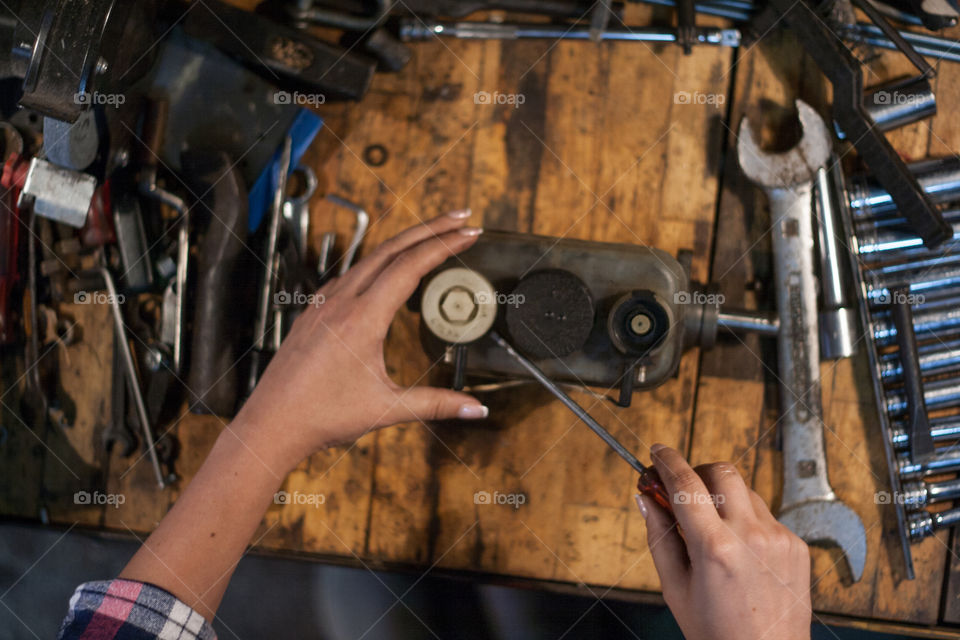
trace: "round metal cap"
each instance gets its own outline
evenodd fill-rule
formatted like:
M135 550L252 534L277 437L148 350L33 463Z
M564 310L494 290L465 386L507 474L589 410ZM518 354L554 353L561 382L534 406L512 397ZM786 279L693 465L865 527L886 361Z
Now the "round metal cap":
M466 268L452 268L443 271L434 276L424 288L421 300L421 312L423 320L429 330L444 342L458 344L473 342L487 333L495 321L497 310L496 293L489 281L477 272Z

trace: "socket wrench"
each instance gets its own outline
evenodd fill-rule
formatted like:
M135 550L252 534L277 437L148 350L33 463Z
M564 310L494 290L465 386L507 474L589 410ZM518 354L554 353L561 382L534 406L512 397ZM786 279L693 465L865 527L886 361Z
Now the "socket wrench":
M930 429L931 436L936 444L960 440L960 417L956 416L943 416L930 419L931 431ZM891 428L891 439L894 446L898 449L906 449L909 445L909 436L905 425L898 423Z
M931 342L918 346L917 350L919 367L922 374L929 376L960 370L960 337L948 340ZM898 353L888 353L880 356L879 366L881 379L886 383L895 383L901 380L903 373L903 369Z
M946 481L928 483L922 480L902 483L902 494L900 498L909 509L918 509L934 503L952 501L960 497L960 478L954 478Z
M934 204L941 204L960 199L960 156L951 156L942 158L928 159L908 164L907 167L916 178L921 188ZM851 181L849 199L851 211L856 218L874 218L884 214L895 214L896 208L890 195L878 183L866 176L858 176Z
M849 292L853 290L849 261L842 256L843 235L840 208L846 205L847 199L839 162L831 158L829 167L820 167L816 173L815 196L815 213L817 217L817 243L819 263L821 310L819 314L821 354L823 358L831 360L849 357L855 354L858 341L858 320L855 307L849 301Z
M918 542L934 534L939 530L960 524L960 506L959 507L933 513L925 510L908 514L908 524L910 537L912 542Z

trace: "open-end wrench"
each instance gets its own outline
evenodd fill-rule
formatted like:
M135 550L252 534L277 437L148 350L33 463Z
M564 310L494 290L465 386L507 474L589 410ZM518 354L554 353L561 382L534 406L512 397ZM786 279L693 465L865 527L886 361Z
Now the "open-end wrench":
M810 106L798 100L797 105L802 131L801 141L787 152L776 154L763 152L754 140L749 123L745 117L740 124L738 147L739 163L746 176L764 190L770 202L774 261L780 329L777 335L781 397L784 482L779 520L806 542L838 545L846 556L854 581L859 580L864 570L866 555L866 536L862 521L855 512L837 498L829 483L823 433L817 314L817 285L814 274L814 238L812 224L813 186L817 171L829 159L832 147L830 135L822 119Z

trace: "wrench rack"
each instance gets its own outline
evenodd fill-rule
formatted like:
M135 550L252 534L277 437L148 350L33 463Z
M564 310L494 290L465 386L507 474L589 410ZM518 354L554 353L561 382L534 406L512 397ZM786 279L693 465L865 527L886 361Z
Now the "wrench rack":
M946 210L944 217L953 228L953 238L935 250L927 248L895 210L876 211L854 194L843 193L841 211L858 298L865 349L868 355L873 388L892 491L888 501L894 507L907 578L914 579L911 545L938 529L953 526L960 509L932 512L923 508L931 502L944 502L960 497L960 491L949 490L960 485L960 370L960 210ZM905 363L892 310L895 303L908 304L917 347ZM920 416L923 425L928 413L930 439L937 445L931 454L914 460L911 456L911 416ZM905 382L910 368L919 375L922 403L908 397ZM954 479L930 485L924 479L932 475L950 473ZM878 501L887 495L878 492Z

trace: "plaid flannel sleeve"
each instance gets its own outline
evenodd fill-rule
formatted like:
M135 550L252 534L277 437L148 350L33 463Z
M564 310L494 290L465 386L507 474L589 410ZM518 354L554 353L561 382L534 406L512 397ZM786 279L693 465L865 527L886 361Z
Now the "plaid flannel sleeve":
M67 615L62 624L59 636L61 640L215 640L217 636L209 623L198 613L167 591L151 585L129 580L116 579L111 581L100 581L84 583L78 587L71 598Z

